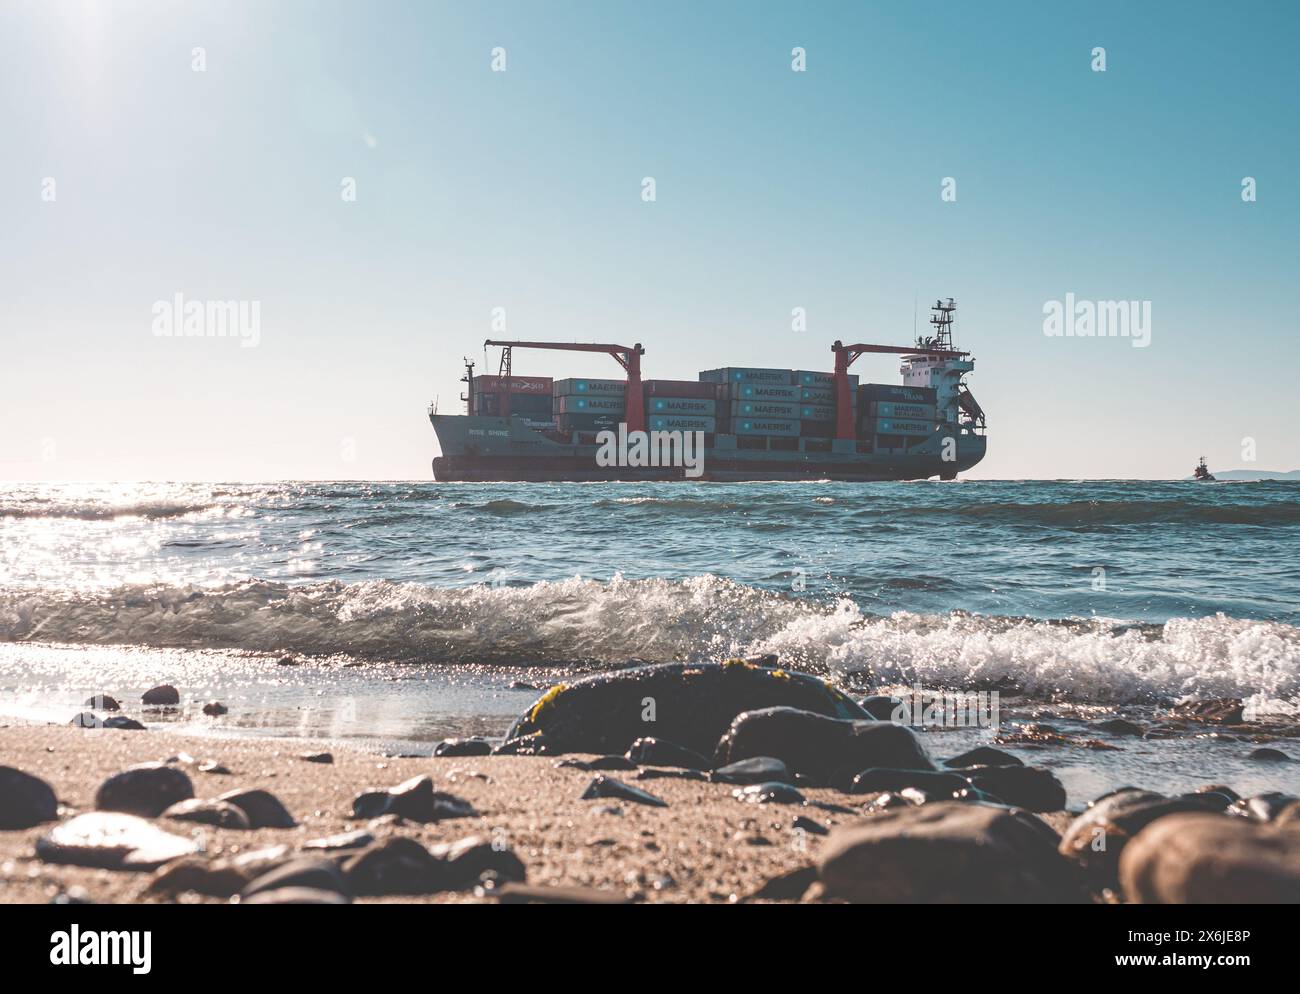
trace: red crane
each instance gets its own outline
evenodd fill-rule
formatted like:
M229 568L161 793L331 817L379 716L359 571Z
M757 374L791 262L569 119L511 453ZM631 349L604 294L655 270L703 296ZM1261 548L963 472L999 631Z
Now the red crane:
M856 433L853 416L852 398L848 376L848 368L865 353L878 353L916 355L928 355L940 358L960 358L970 354L952 350L915 347L905 347L869 344L844 345L837 339L831 348L835 355L834 386L836 409L836 439L856 439Z
M626 371L625 406L625 421L629 432L646 431L645 403L641 382L640 357L646 352L640 342L631 347L608 344L564 343L486 340L485 346L496 346L504 349L501 366L502 375L506 377L506 389L502 395L502 408L499 415L508 418L510 414L508 380L511 368L511 350L515 347L555 350L605 353L613 357Z

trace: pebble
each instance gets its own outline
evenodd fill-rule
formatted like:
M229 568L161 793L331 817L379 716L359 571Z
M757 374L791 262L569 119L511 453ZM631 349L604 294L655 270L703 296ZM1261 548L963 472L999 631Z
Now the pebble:
M57 818L58 802L53 789L43 780L16 768L0 765L0 829L6 830L25 829Z
M668 807L667 802L647 792L611 777L598 775L591 782L581 796L583 800L610 798L658 807Z
M240 903L254 905L345 905L350 903L349 898L337 892L306 887L284 887L278 889L260 892L248 898L241 898Z
M1024 766L1023 761L1008 752L990 747L980 746L943 761L943 766L950 768L965 768L979 766Z
M444 889L444 865L416 840L399 835L371 844L358 853L349 857L343 864L343 873L351 892L359 896L371 896L431 893Z
M526 868L517 855L508 847L488 841L478 836L471 836L452 843L434 845L431 849L432 856L443 862L444 887L459 890L474 886L488 874L498 883L507 881L522 882L526 880Z
M1280 750L1266 747L1262 747L1254 750L1249 754L1248 758L1259 761L1284 762L1290 761L1291 757Z
M344 895L350 895L351 891L343 873L335 861L324 857L305 856L291 859L262 874L249 882L240 892L241 900L265 892L287 887L304 887L335 892Z
M112 715L102 718L91 712L82 712L75 716L69 723L76 727L87 728L103 728L121 730L145 730L145 726L136 720L120 715Z
M830 831L828 827L815 820L805 816L801 815L794 818L791 824L792 829L804 831L813 834L821 836L827 835Z
M991 766L967 769L967 779L972 787L981 792L992 795L1004 803L1034 812L1047 812L1060 810L1066 807L1066 790L1059 780L1050 770L1025 766Z
M733 784L750 784L773 781L794 784L794 779L785 763L773 757L759 756L731 763L716 769L710 774L709 779L714 782Z
M214 701L204 705L203 710L204 715L213 716L219 716L227 714L229 710L227 706L220 702Z
M250 829L251 825L248 816L240 807L225 801L192 798L171 805L162 812L162 817L174 820L192 822L230 829Z
M237 789L220 794L215 800L229 803L241 809L247 817L250 827L254 829L267 828L291 828L296 826L297 822L275 795L266 790L253 788L254 789Z
M150 706L177 706L180 701L178 689L171 685L164 684L152 688L144 693L141 698L142 705Z
M85 701L83 706L96 710L103 711L116 711L120 710L120 704L115 698L110 695L99 693L92 696Z
M1146 730L1143 726L1123 718L1114 718L1093 723L1093 727L1099 730L1110 734L1124 736L1142 736Z
M434 757L466 757L491 755L493 749L492 744L485 738L476 736L467 738L453 738L440 741L435 747L433 753Z
M697 770L709 770L712 765L711 760L699 753L678 744L653 737L642 737L635 740L626 752L626 759L635 765L670 767Z
M199 763L196 768L201 772L213 775L231 775L231 770L224 765L212 760Z
M794 804L804 804L807 800L798 789L786 783L772 781L735 788L732 795L743 802L764 804L769 803Z
M637 770L637 765L621 755L610 755L595 758L591 760L572 759L560 760L555 764L556 768L573 768L588 771L600 771L604 770L621 771Z
M335 760L331 752L309 752L298 755L300 759L307 762L322 764L333 764Z
M361 829L311 840L302 844L303 849L330 851L358 849L371 845L375 840L374 834L366 830Z
M96 792L94 805L97 810L122 812L148 818L156 817L172 805L194 797L193 783L184 771L163 763L154 762L134 765L104 781Z
M228 898L240 892L248 882L248 875L233 865L218 865L209 860L197 857L187 857L172 862L158 870L147 889L150 893L175 894L189 891L211 897Z
M145 819L129 814L99 811L76 816L58 825L36 842L36 855L45 862L124 870L151 870L174 859L195 854L199 844L193 839L180 837L164 831Z
M476 814L470 802L450 794L434 790L432 780L425 774L410 779L391 789L366 791L357 796L353 803L353 817L367 819L392 814L414 821L425 823L454 818L469 817Z

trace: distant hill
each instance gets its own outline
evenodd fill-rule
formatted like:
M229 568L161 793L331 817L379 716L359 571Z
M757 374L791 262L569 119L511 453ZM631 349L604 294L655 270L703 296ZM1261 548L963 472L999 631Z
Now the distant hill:
M1246 470L1216 471L1210 470L1217 480L1224 481L1246 481L1281 480L1300 481L1300 470L1294 470L1285 472ZM1195 479L1191 476L1183 478L1189 480Z

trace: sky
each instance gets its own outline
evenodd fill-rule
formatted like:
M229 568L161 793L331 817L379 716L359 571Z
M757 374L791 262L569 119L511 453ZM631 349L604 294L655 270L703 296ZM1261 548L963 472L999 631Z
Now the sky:
M908 344L935 297L955 297L957 340L977 362L967 382L988 415L988 455L970 478L1185 477L1202 453L1213 468L1300 469L1296 409L1300 74L1294 54L1300 4L1155 3L395 2L0 2L0 480L430 479L435 442L425 409L459 413L463 356L483 365L485 337L645 344L644 376L681 379L720 365L830 369L832 341ZM1150 304L1150 339L1047 336L1043 308L1065 298ZM158 334L177 293L186 301L243 301L250 320L244 338ZM516 374L618 376L607 356L518 351ZM897 358L868 355L853 369L867 382L898 382ZM804 308L807 329L792 329L793 309Z

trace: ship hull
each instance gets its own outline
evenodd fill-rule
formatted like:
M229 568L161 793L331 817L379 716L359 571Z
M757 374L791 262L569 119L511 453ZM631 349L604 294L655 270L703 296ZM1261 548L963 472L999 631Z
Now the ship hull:
M946 461L941 456L943 438L938 436L903 452L818 452L741 449L733 447L735 436L715 436L733 441L704 448L699 474L689 477L682 466L599 466L596 460L598 446L565 444L530 429L518 418L430 414L442 453L432 463L434 480L468 482L566 482L707 480L720 482L833 480L863 482L927 479L933 477L951 479L982 461L986 451L986 437L964 432L956 434L956 460Z

